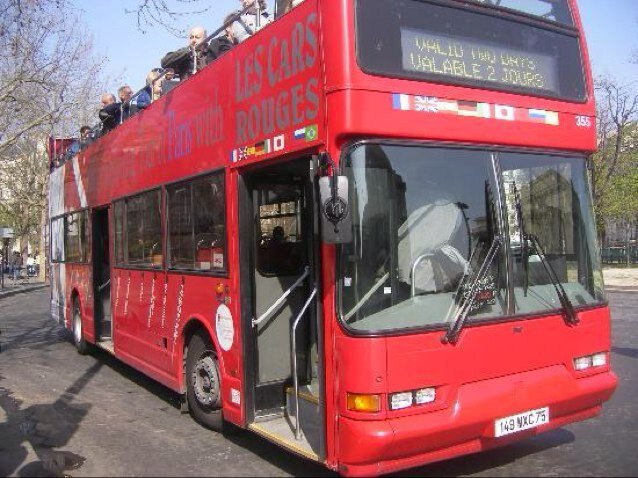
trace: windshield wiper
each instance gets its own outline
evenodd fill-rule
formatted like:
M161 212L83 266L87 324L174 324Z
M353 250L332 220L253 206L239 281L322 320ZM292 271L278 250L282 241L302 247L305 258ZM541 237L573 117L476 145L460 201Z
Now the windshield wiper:
M466 299L461 305L455 318L447 332L441 339L443 343L448 343L455 344L470 312L478 291L478 285L485 277L499 249L503 243L503 237L497 234L494 238L487 254L481 265L477 274L471 284L470 292Z
M555 289L561 304L566 313L565 321L570 325L575 325L579 323L579 319L569 298L562 284L558 278L551 264L547 259L537 236L530 233L527 237L532 243Z

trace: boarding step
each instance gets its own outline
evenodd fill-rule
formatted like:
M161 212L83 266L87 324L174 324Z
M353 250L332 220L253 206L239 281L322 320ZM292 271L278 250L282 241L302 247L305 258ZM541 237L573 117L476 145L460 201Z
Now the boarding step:
M282 416L268 420L250 424L248 428L258 434L290 451L308 459L319 462L319 448L318 444L312 444L312 436L308 436L303 435L299 440L295 438L295 426L294 417Z
M310 444L314 449L319 450L321 431L321 418L320 414L318 386L312 384L299 386L299 418L301 434ZM296 423L294 386L290 386L286 388L286 414L292 424Z
M101 340L97 342L96 341L96 346L108 352L113 355L115 354L114 351L114 345L111 339L107 340Z

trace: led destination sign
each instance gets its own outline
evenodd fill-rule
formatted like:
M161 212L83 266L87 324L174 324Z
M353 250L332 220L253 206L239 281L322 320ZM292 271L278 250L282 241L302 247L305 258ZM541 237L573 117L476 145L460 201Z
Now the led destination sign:
M496 84L511 89L521 89L555 93L559 90L556 60L552 56L524 52L504 47L436 34L405 28L401 28L402 62L405 71L421 73L427 76L435 75L448 78L456 83L460 80Z

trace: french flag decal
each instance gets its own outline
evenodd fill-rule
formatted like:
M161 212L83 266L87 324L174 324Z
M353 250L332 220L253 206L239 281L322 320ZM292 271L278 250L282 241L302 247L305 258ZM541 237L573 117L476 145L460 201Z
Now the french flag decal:
M411 104L411 99L409 95L403 94L398 94L394 93L393 96L393 108L397 110L408 111L412 109Z

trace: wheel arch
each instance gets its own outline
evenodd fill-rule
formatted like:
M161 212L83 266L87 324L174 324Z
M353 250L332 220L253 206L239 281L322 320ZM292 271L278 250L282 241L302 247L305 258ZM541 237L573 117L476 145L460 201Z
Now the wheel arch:
M77 286L73 286L71 290L68 310L67 311L68 323L65 323L66 328L72 331L73 323L73 310L75 302L77 301L79 307L80 313L80 320L82 320L82 325L84 330L84 320L85 314L83 308L83 301L81 295Z
M181 345L179 348L180 357L178 362L182 365L179 368L179 379L180 389L182 393L186 393L185 372L185 366L188 349L188 345L191 338L198 333L202 334L209 342L212 346L216 356L221 375L223 376L225 372L223 359L217 339L216 335L211 324L201 316L197 315L192 315L186 322L182 329L181 336Z

